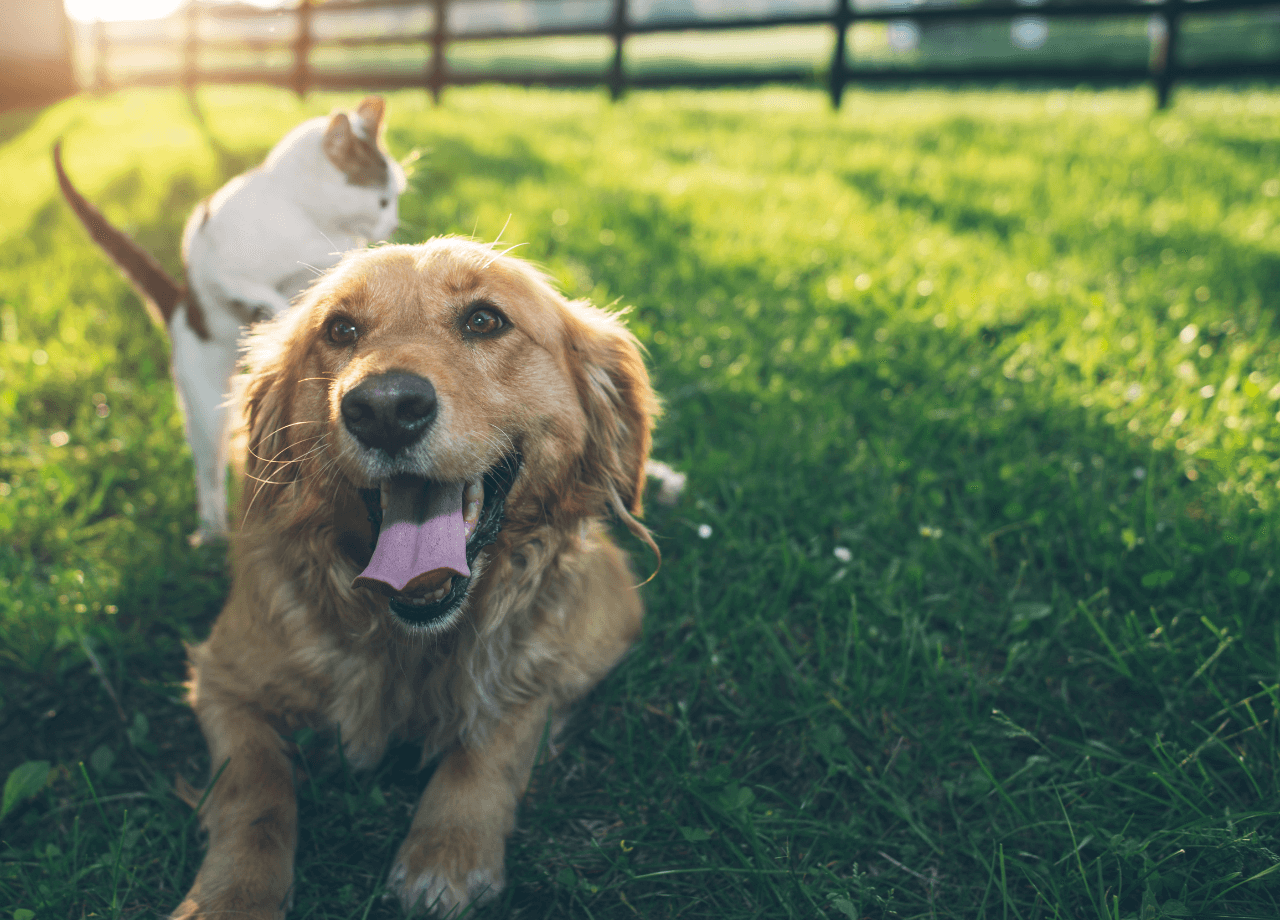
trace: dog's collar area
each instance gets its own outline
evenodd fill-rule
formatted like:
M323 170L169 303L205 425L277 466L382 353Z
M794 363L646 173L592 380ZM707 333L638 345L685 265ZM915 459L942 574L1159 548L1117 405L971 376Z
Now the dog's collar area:
M483 475L484 499L477 525L466 543L465 552L468 567L472 567L481 550L495 542L501 530L505 515L505 500L519 472L522 459L519 454L506 457ZM403 595L391 594L388 601L391 612L402 621L415 626L428 626L441 620L459 606L468 593L472 576L453 575L449 591L441 598L428 604L412 603ZM365 505L371 529L371 551L375 548L380 534L383 518L381 489L359 489L360 495Z

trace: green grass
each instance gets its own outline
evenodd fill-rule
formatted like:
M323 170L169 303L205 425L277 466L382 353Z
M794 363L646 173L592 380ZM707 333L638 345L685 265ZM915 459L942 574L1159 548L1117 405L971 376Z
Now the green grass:
M508 851L511 889L486 916L617 918L877 917L1108 918L1277 917L1280 876L1280 623L1275 571L1280 510L1280 92L1184 91L1153 115L1149 92L849 93L839 114L815 91L638 94L613 107L597 93L449 91L438 110L412 92L392 97L390 144L399 155L419 149L401 239L453 231L526 244L517 252L545 264L570 294L628 304L667 406L654 451L691 477L682 505L649 509L665 561L648 587L645 638L585 706L559 759L539 768ZM184 544L195 523L190 465L167 371L167 344L55 195L47 151L61 135L71 175L173 269L185 212L302 118L335 103L249 88L202 91L206 132L175 92L131 92L0 118L0 338L0 776L18 767L0 833L0 902L23 918L142 916L172 907L193 877L202 847L191 813L169 790L175 773L203 783L205 748L181 695L183 642L203 637L227 589L223 559ZM395 752L374 774L350 776L320 737L308 740L295 917L395 917L380 888L423 781L411 750Z

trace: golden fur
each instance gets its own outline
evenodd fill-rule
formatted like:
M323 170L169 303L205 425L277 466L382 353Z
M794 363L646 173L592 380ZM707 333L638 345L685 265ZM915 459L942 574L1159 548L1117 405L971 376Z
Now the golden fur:
M406 907L448 911L494 895L502 887L504 848L544 730L609 671L640 632L642 606L625 558L607 536L603 518L612 510L645 539L648 535L637 521L656 402L635 342L618 320L584 302L567 302L530 266L480 244L448 237L416 246L388 246L349 255L285 315L260 328L250 346L243 398L249 442L241 528L234 537L232 593L208 640L190 650L193 704L208 743L215 781L201 812L210 847L193 886L174 917L281 917L291 901L296 811L288 736L303 726L337 729L348 760L362 767L375 764L392 738L422 739L424 758L445 754L422 798L389 880ZM372 532L358 490L375 486L382 473L343 425L341 398L365 378L395 369L427 377L438 392L439 415L422 443L410 452L421 476L444 481L468 481L518 451L522 465L507 497L505 522L496 541L473 562L470 594L446 626L427 631L399 621L382 595L351 585L367 559ZM475 337L464 325L477 304L498 311L509 323L501 335ZM338 345L329 335L336 317L360 330L354 345Z

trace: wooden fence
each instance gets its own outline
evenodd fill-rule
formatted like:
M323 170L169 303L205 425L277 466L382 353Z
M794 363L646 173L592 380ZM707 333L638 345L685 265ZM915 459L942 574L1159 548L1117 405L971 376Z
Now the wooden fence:
M481 83L607 87L615 100L632 88L816 82L824 78L820 67L772 66L661 73L628 73L625 50L628 37L663 33L759 30L793 26L829 26L835 33L834 51L824 76L833 106L839 107L845 87L860 83L1040 81L1110 83L1152 82L1159 107L1167 106L1174 82L1185 80L1273 79L1280 76L1280 53L1267 60L1244 61L1237 59L1198 64L1181 62L1182 24L1187 15L1216 16L1243 11L1280 10L1280 0L1104 0L1092 2L980 0L972 4L859 9L849 0L833 0L828 12L636 21L629 13L629 0L613 0L609 22L512 28L451 29L451 12L477 0L301 0L285 11L193 0L185 7L182 69L151 72L114 82L109 74L113 50L172 42L152 37L110 38L102 23L95 24L93 74L97 90L123 84L270 83L304 94L311 90L427 88L437 100L445 87ZM909 21L920 27L943 23L1012 22L1029 16L1044 20L1096 20L1151 17L1163 26L1151 31L1151 52L1146 63L1125 64L1041 63L1029 57L1012 64L899 67L851 66L848 36L850 26L863 22ZM453 44L501 40L606 35L612 42L612 59L599 71L563 69L461 69L449 67L446 50ZM425 51L426 65L418 72L369 69L345 70L313 66L313 51L328 46L352 48L420 42ZM421 31L326 37L316 35L312 23L317 15L411 9L430 11L430 25ZM292 36L269 39L201 39L202 21L284 16L293 20ZM290 68L201 66L202 51L234 48L287 50L293 60Z

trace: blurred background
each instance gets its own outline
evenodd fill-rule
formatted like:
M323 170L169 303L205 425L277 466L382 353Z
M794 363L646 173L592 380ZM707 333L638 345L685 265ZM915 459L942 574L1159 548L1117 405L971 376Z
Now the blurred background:
M881 0L457 0L251 4L0 0L0 226L0 919L164 916L190 884L204 847L174 777L201 784L212 767L186 699L184 647L206 636L230 582L224 551L188 546L196 500L166 339L60 197L49 155L59 139L77 187L176 276L183 221L200 200L259 162L290 127L383 90L389 106L387 147L410 171L396 243L452 232L517 245L569 296L624 307L666 406L653 454L689 477L679 504L646 503L664 563L647 587L645 636L587 704L560 757L540 767L508 847L509 889L482 917L708 920L1280 918L1280 143L1280 0L885 2ZM368 773L351 774L325 734L296 736L306 759L294 918L402 920L383 888L425 777L411 744ZM654 568L645 548L630 544L640 580Z
M1271 0L713 0L258 0L247 2L195 0L2 0L0 17L7 25L0 39L0 107L31 105L68 95L79 87L221 83L266 83L296 90L427 87L437 96L446 86L487 82L568 86L608 85L615 97L630 87L772 83L825 84L837 106L846 83L924 80L945 82L1000 81L1109 84L1151 80L1162 107L1175 80L1265 77L1280 74L1280 5Z

